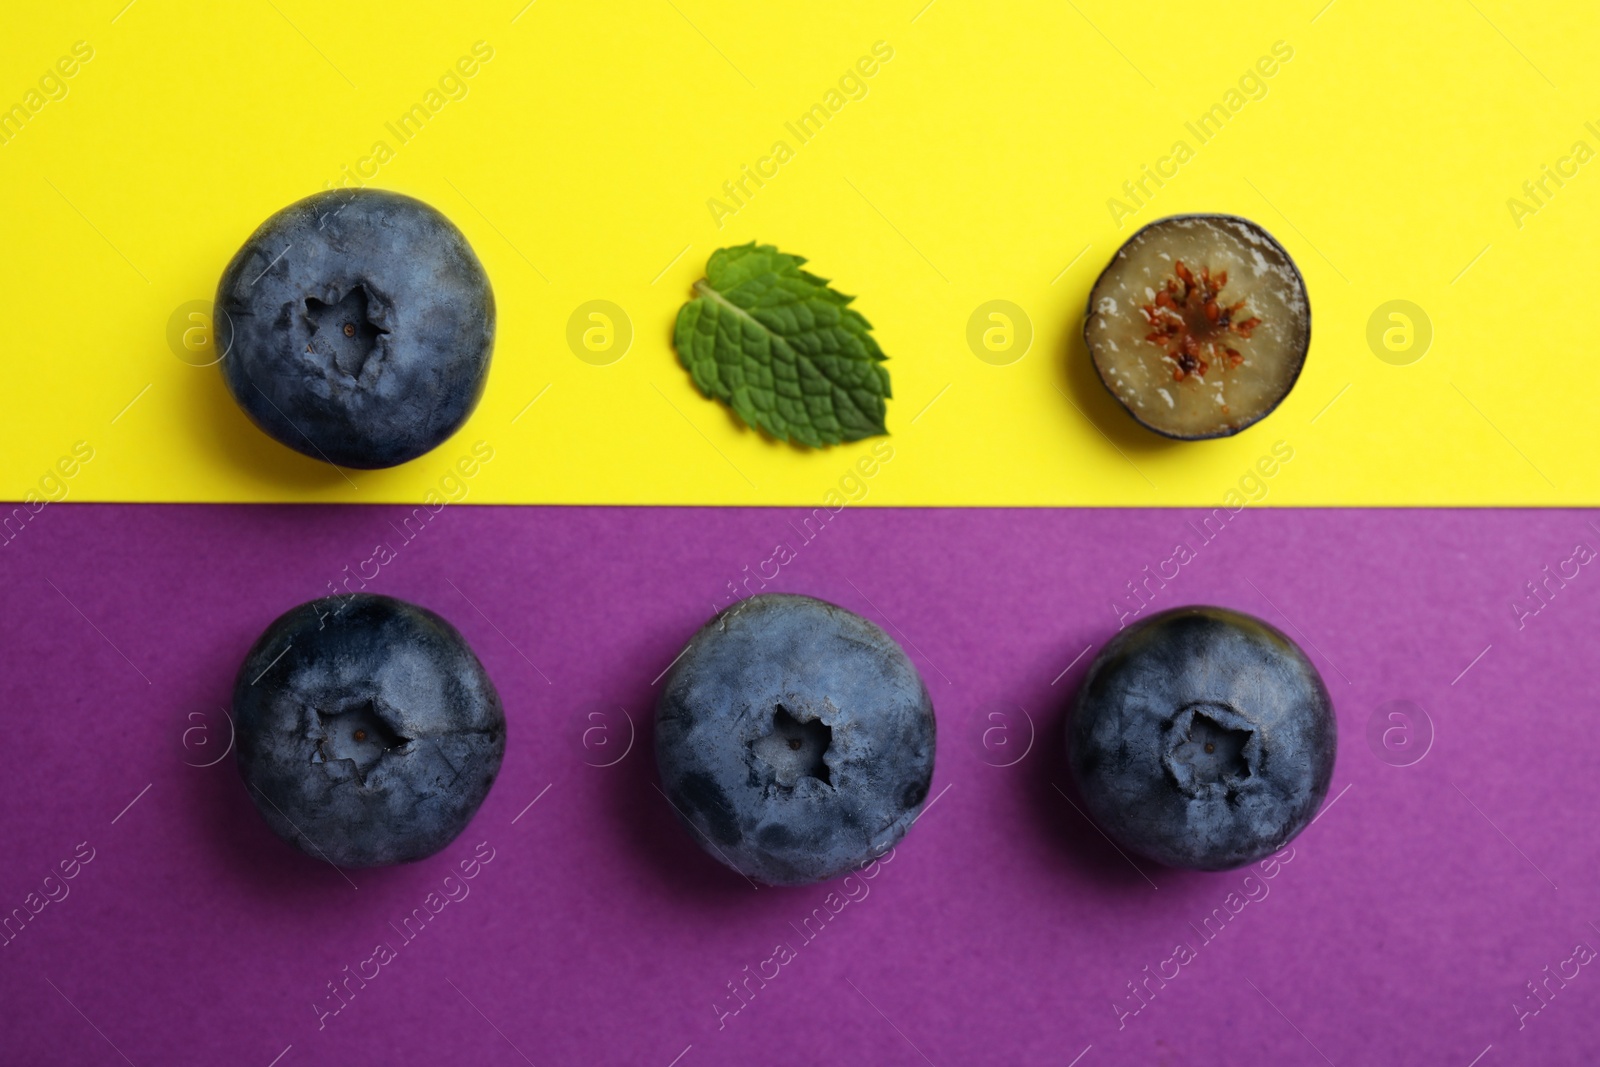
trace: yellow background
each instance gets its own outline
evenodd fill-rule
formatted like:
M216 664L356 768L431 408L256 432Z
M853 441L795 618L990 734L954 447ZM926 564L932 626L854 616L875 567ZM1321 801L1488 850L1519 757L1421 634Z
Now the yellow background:
M418 500L480 439L496 453L469 483L473 502L816 504L873 442L810 453L762 439L695 392L670 347L671 322L713 248L756 238L800 255L857 300L890 357L892 458L868 483L867 505L1215 504L1279 440L1295 450L1264 496L1267 504L1594 504L1600 497L1594 379L1600 163L1591 160L1518 226L1506 202L1581 139L1600 150L1599 8L1587 1L1525 6L1497 0L978 3L968 0L780 4L706 0L333 5L302 0L18 6L0 39L0 106L19 101L81 39L95 55L0 151L0 277L6 388L0 391L0 497L19 499L82 440L95 454L68 483L71 500ZM431 201L463 228L490 272L499 304L499 335L487 395L467 428L432 454L391 472L339 472L271 443L235 410L215 368L190 366L168 343L169 320L188 302L209 300L227 258L264 217L353 169L380 139L395 152L369 182ZM1232 440L1169 444L1135 427L1090 375L1078 331L1089 285L1138 224L1183 211L1227 211L1259 220L1287 246L1306 276L1314 312L1313 345L1302 381L1276 414ZM1395 298L1422 306L1435 330L1430 351L1409 366L1383 363L1366 344L1368 317ZM632 320L632 347L610 366L582 362L566 344L568 317L590 300L614 301ZM1016 303L1032 320L1032 347L1011 365L983 363L967 346L968 317L991 299ZM895 54L809 144L784 130L880 40ZM1294 57L1204 146L1186 129L1281 40ZM494 55L408 144L387 129L480 40ZM796 155L719 230L706 202L782 138ZM1182 138L1196 155L1120 228L1106 202Z

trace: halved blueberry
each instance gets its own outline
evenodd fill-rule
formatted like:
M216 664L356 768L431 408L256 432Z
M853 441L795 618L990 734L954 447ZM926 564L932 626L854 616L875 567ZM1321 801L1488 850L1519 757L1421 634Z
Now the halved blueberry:
M1189 440L1234 435L1271 413L1291 391L1301 371L1309 348L1311 315L1303 278L1286 250L1257 224L1231 215L1196 215L1163 218L1139 230L1121 247L1092 288L1083 334L1100 381L1139 423L1166 437Z

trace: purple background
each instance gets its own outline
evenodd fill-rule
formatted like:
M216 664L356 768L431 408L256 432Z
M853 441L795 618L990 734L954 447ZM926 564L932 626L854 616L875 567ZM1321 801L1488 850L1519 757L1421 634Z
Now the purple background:
M932 804L886 866L808 943L794 928L840 886L757 890L701 853L656 791L649 725L656 680L690 634L782 540L797 542L798 509L446 508L405 544L399 507L50 505L0 550L1 915L20 907L84 841L95 856L0 952L0 1059L9 1064L481 1064L990 1063L1171 1064L1195 1062L1589 1063L1600 1028L1600 967L1567 963L1579 943L1600 948L1594 670L1600 569L1587 564L1520 628L1512 605L1528 583L1600 538L1588 511L1245 511L1203 545L1186 511L845 510L768 587L832 599L881 623L904 644L933 691L941 733ZM380 541L399 549L368 588L414 600L451 618L479 652L506 701L511 736L502 776L472 826L443 855L402 869L340 872L278 843L254 812L228 755L225 705L242 654L270 619L356 569ZM1061 793L1063 713L1090 657L1117 628L1113 599L1183 540L1198 551L1155 603L1216 602L1260 615L1301 640L1335 695L1342 747L1328 806L1272 877L1174 872L1119 856ZM1437 732L1420 763L1391 767L1368 740L1368 718L1387 700L1415 700ZM486 840L494 856L409 944L392 929ZM316 1004L382 940L401 947L321 1030ZM1182 941L1196 957L1121 1026L1115 1004ZM783 942L795 956L735 1015L728 987ZM1578 973L1518 1024L1546 967ZM1208 944L1195 931L1207 914L1255 894Z

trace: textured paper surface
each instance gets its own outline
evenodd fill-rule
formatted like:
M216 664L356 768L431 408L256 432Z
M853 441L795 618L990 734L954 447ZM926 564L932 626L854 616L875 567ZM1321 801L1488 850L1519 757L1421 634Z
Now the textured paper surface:
M1066 1063L1460 1063L1583 1064L1593 1058L1600 973L1576 959L1597 949L1593 623L1600 597L1590 513L1244 511L1230 520L1186 510L1067 512L843 509L805 543L802 510L446 508L402 537L405 508L65 506L48 508L0 553L0 700L7 732L0 770L0 914L64 889L0 949L1 1061L20 1064L397 1063L561 1064ZM931 688L940 722L932 805L872 880L758 891L702 853L657 792L649 730L656 681L688 635L782 544L795 550L768 588L819 595L867 615L900 639ZM395 550L369 587L429 606L455 622L482 657L508 707L509 745L502 775L468 832L439 857L398 870L339 872L276 841L253 810L227 752L225 705L242 654L273 616L363 569L379 543ZM1063 797L1063 713L1093 654L1116 630L1127 584L1161 572L1179 541L1193 552L1149 607L1219 602L1262 616L1301 641L1334 693L1342 746L1327 807L1276 868L1201 876L1129 863ZM1399 699L1422 707L1409 736L1368 744L1373 713ZM364 969L380 942L396 953L335 1015L328 985ZM1163 971L1180 943L1194 954L1142 1007L1127 986ZM405 917L455 893L407 942ZM45 878L82 848L93 852L69 881ZM741 1006L728 986L772 969ZM481 844L492 857L463 882L459 867Z
M812 504L867 447L806 454L767 441L697 394L670 347L672 321L714 248L758 239L807 257L874 323L893 381L887 419L905 472L869 505L1205 505L1279 439L1315 458L1274 504L1592 504L1600 497L1591 391L1580 387L1593 242L1600 220L1600 76L1593 61L1600 11L1593 3L1223 0L1205 5L914 0L829 0L797 6L714 0L497 0L345 6L293 0L231 4L98 0L13 11L0 44L0 108L25 108L0 139L8 387L0 401L0 499L22 498L78 440L100 451L72 487L77 500L417 502L477 439L510 456L481 482L482 503ZM464 230L491 275L501 314L495 362L481 408L456 441L400 470L344 476L262 438L231 403L203 342L218 276L249 232L288 202L344 181L410 193L438 206ZM1174 447L1135 427L1095 380L1078 336L1088 292L1099 270L1137 226L1167 214L1224 211L1256 219L1284 243L1306 275L1313 312L1313 344L1302 380L1276 415L1233 440Z

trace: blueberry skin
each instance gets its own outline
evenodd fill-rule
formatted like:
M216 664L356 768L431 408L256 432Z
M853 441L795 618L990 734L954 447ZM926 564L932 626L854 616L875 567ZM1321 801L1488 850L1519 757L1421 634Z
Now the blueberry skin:
M1337 751L1336 721L1328 692L1312 663L1287 636L1258 618L1219 607L1193 606L1164 611L1123 630L1095 657L1080 691L1068 733L1069 768L1091 816L1119 845L1171 867L1222 871L1247 864L1278 850L1305 827L1327 794Z
M459 835L486 797L500 767L505 750L506 724L500 699L485 670L461 635L443 618L423 608L386 596L356 594L323 598L296 607L275 620L249 650L236 679L233 700L238 766L254 803L273 831L311 856L345 867L370 867L414 861L440 851Z
M903 650L881 628L841 607L806 596L765 593L746 599L715 616L693 637L673 668L657 706L655 733L658 766L667 797L708 853L751 879L774 885L802 885L830 879L881 856L904 835L926 800L933 773L936 724L929 692Z
M438 211L418 200L392 192L362 189L320 192L283 209L263 223L232 258L217 288L215 326L223 376L236 402L261 430L292 449L338 465L365 469L395 466L428 452L454 433L470 416L485 388L495 333L495 304L487 275L462 233Z

